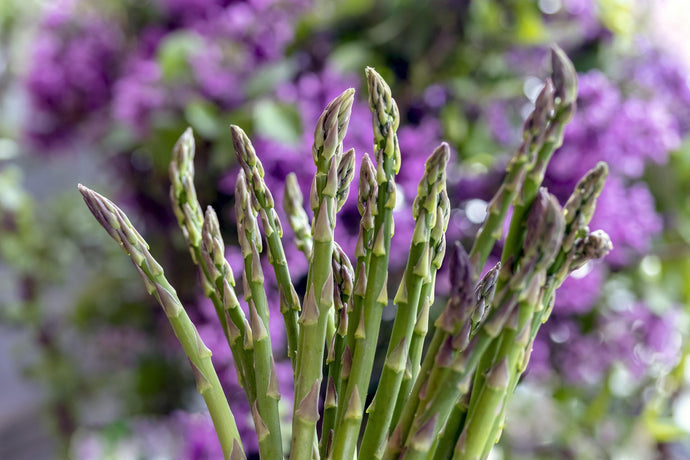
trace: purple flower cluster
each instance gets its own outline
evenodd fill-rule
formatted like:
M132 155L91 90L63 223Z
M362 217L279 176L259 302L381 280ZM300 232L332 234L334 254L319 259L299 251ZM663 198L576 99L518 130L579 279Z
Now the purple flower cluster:
M25 78L30 100L30 120L26 129L27 138L35 147L56 149L75 139L92 138L109 128L114 120L123 124L141 137L145 136L152 116L166 110L180 113L189 102L198 99L209 100L223 109L236 108L247 100L244 87L262 66L282 58L286 47L293 37L296 19L308 5L308 0L281 1L277 0L228 1L157 0L147 7L156 9L143 28L134 31L136 40L126 40L125 27L115 17L107 17L100 11L77 8L78 4L72 0L63 0L47 10L34 45L32 61Z
M649 306L639 303L634 303L620 311L611 311L597 317L592 332L585 333L573 318L561 318L556 321L548 321L535 342L530 364L531 375L548 375L554 363L559 363L558 370L568 382L578 384L600 384L611 367L617 363L622 364L632 377L638 380L648 373L650 367L667 368L675 364L681 350L681 336L677 326L677 315L675 311L669 311L661 316L651 312Z
M124 36L119 29L106 19L99 16L94 11L77 10L77 2L62 0L51 5L33 44L31 61L26 78L31 114L27 122L27 136L37 148L45 149L66 141L70 133L79 128L87 130L97 127L96 119L101 119L113 95L113 87L120 72L125 46Z

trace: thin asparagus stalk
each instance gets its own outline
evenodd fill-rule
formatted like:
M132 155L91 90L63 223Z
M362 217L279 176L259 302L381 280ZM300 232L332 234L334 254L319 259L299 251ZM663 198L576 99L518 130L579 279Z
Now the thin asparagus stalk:
M454 448L457 440L461 434L461 429L467 413L469 402L469 396L470 392L463 394L453 407L446 423L439 435L435 438L430 450L433 453L432 460L446 460L452 457Z
M378 192L376 212L374 220L374 244L367 276L367 283L362 307L363 333L356 340L349 379L344 396L347 406L343 414L338 414L338 421L334 435L333 451L334 459L351 460L356 449L357 440L362 418L362 409L366 398L379 332L382 309L388 302L387 290L388 266L391 238L393 231L393 217L392 212L396 202L394 177L400 166L400 154L396 132L399 122L399 115L396 103L391 96L390 89L383 79L371 67L366 69L370 109L373 115L374 140L377 164L377 174Z
M443 142L432 154L426 162L424 174L418 187L418 193L413 205L413 216L416 223L406 267L395 301L397 309L384 366L374 400L368 411L369 415L360 451L363 458L382 458L389 428L408 359L410 345L417 316L417 309L423 284L431 282L431 234L438 218L443 219L442 209L438 206L441 192L446 186L445 170L450 156L449 146Z
M373 247L374 215L376 211L376 202L378 194L378 186L376 182L376 170L366 152L361 162L358 189L357 205L361 216L359 234L355 251L356 259L356 265L354 275L355 282L351 300L347 306L344 317L347 321L341 320L338 330L339 334L345 334L345 338L341 341L342 349L335 350L335 358L339 363L339 367L329 368L329 378L333 379L331 398L327 393L327 403L330 404L335 399L336 406L335 411L329 410L324 413L324 428L321 445L322 450L328 455L328 446L332 446L335 424L340 419L346 408L346 401L343 396L350 374L353 353L356 337L363 331L362 314L362 304L365 296L368 267Z
M504 221L511 203L515 199L524 180L531 159L543 143L544 136L552 117L554 101L554 90L551 80L547 80L536 101L535 106L523 125L523 140L515 156L511 158L507 166L506 176L501 186L488 205L486 219L478 231L470 255L475 273L479 273L483 267L496 241L501 237Z
M221 235L217 216L213 208L209 206L206 211L202 228L202 238L200 247L201 261L200 265L203 277L206 273L214 291L209 290L207 295L215 304L220 303L223 308L223 312L226 336L236 362L240 384L244 387L248 399L252 404L256 399L256 382L253 367L254 353L253 348L245 350L244 345L246 335L251 332L247 330L247 321L241 309L234 290L234 278L231 267L225 258L224 252L225 246ZM238 328L235 324L239 324L243 327Z
M437 270L441 267L445 254L446 246L445 232L448 225L450 214L450 204L446 190L440 193L438 214L435 225L431 233L430 244L432 251L430 280L424 282L422 288L417 309L419 313L416 321L410 346L408 365L404 374L390 426L392 428L397 425L405 403L409 399L413 384L418 379L424 343L428 330L429 311L434 301L434 290Z
M312 187L311 204L314 215L312 230L314 246L307 284L307 292L299 322L301 326L299 337L291 449L291 457L296 460L311 459L315 442L316 424L319 418L318 408L327 320L333 307L333 279L332 262L336 204L335 198L338 190L338 179L337 170L342 154L342 142L346 132L353 102L354 90L348 89L328 105L317 122L312 153L317 170Z
M283 234L281 222L275 210L273 197L264 180L264 169L249 138L243 130L237 126L233 125L231 127L234 148L239 162L243 168L249 188L252 194L252 204L255 210L260 214L268 250L268 259L274 270L280 294L280 309L283 316L287 334L288 355L294 371L299 330L297 320L300 309L300 301L291 280L288 266L281 239Z
M322 422L322 436L320 446L320 453L322 458L327 458L330 434L333 430L337 414L337 396L340 391L340 379L337 377L341 374L343 353L348 327L348 316L347 311L351 302L354 283L354 271L348 257L338 243L334 243L333 260L332 264L334 276L334 299L336 315L338 316L337 329L331 340L326 361L328 368L327 392L324 404L324 414Z
M173 209L186 240L194 263L198 266L204 293L212 302L234 357L239 380L251 402L255 397L256 391L252 369L253 365L252 351L242 348L248 334L245 326L247 322L244 314L238 303L234 288L235 282L232 269L224 258L224 245L215 213L212 209L204 218L194 184L194 159L195 149L193 131L189 127L175 144L169 169L171 183L170 196Z
M511 256L517 256L521 247L524 236L525 218L537 194L543 180L547 165L555 150L562 145L565 127L572 117L576 109L577 83L576 73L572 63L561 49L553 46L551 53L554 102L553 116L544 134L544 140L534 159L529 163L527 173L518 195L514 201L513 216L502 254L502 259L503 264Z
M162 307L192 367L197 384L197 389L204 399L209 410L225 458L244 458L244 453L234 417L229 407L211 360L212 352L203 342L197 330L186 313L174 289L166 279L162 268L149 252L148 245L132 225L126 215L111 201L99 194L79 184L79 189L89 209L96 219L129 256L143 280L148 292L156 298Z
M360 168L357 203L359 212L361 216L359 233L355 251L356 260L355 273L355 282L352 303L348 316L348 324L345 347L343 352L351 357L354 350L357 331L361 324L362 312L362 305L366 291L368 269L374 242L373 238L374 232L374 218L378 193L375 168L368 155L365 152ZM349 372L345 375L341 374L337 377L340 383L336 382L336 387L340 394L341 388L345 388L349 376ZM338 407L338 413L342 413L345 403L341 398Z
M258 229L257 215L251 204L251 199L244 170L240 170L237 177L235 193L235 207L239 240L244 261L243 280L245 299L249 307L250 319L254 349L254 371L256 379L256 401L251 405L261 456L265 458L283 458L282 441L278 404L280 394L273 356L269 327L269 317L268 304L264 287L264 277L260 259L261 246L261 236Z
M294 234L296 247L304 254L308 262L311 261L313 248L313 244L309 219L303 207L303 196L298 183L295 173L290 173L286 178L283 199L283 206L284 210Z
M488 444L492 445L494 440L490 439L494 418L499 414L511 382L512 375L518 371L518 363L529 339L531 319L539 301L539 294L545 282L546 271L556 258L562 242L565 224L561 208L556 199L541 188L532 206L527 222L527 232L522 256L518 264L527 264L534 273L529 289L519 288L525 297L520 298L515 324L503 329L496 353L492 358L488 368L488 372L484 378L475 380L468 413L461 440L456 447L454 459L470 459L479 458L485 450ZM513 275L509 284L521 281L519 276Z

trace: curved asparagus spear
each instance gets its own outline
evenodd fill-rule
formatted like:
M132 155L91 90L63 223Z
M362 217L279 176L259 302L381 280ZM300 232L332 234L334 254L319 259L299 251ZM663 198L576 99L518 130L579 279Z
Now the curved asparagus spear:
M382 458L388 432L404 372L407 366L410 345L417 316L417 309L423 284L431 282L431 261L432 251L430 238L437 219L443 219L442 210L439 206L440 195L446 186L446 166L451 154L448 144L442 143L427 160L424 173L418 187L418 193L413 204L413 216L416 222L411 244L406 268L394 301L398 306L390 338L383 370L374 399L368 411L369 415L360 451L363 458Z
M387 290L388 266L391 236L393 232L393 209L396 203L394 177L400 166L400 154L396 132L399 122L399 115L396 103L391 96L390 89L383 79L371 68L367 68L366 72L369 95L369 106L373 116L374 140L377 164L376 177L378 185L378 192L376 212L374 219L374 242L367 276L366 289L362 306L363 331L356 339L350 374L344 397L347 407L343 413L339 413L334 435L333 454L335 459L351 460L355 451L370 377L378 338L382 309L388 302Z
M197 330L186 313L174 289L166 279L162 268L149 252L148 245L132 225L126 215L111 201L99 194L79 184L79 189L89 209L97 220L130 258L141 276L148 292L156 298L162 307L192 367L197 385L197 389L204 399L209 410L225 459L240 458L244 456L235 420L224 394L211 360L211 351L203 342Z
M333 306L333 281L332 260L338 178L337 171L342 152L342 142L346 132L353 102L354 90L348 89L330 103L323 112L316 126L312 153L317 170L312 187L310 200L314 216L312 227L314 246L307 284L307 292L299 322L301 326L298 345L291 450L291 457L296 460L311 459L315 441L316 423L319 418L318 409L327 321Z

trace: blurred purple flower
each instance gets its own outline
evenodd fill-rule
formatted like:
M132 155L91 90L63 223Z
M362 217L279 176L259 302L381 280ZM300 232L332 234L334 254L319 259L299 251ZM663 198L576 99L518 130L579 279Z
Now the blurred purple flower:
M124 39L117 26L89 11L76 8L76 3L71 1L59 1L47 10L32 49L32 55L25 81L29 97L31 116L27 121L26 136L33 146L44 149L64 146L72 137L74 126L84 124L83 128L88 131L98 127L96 121L103 116L102 110L106 108L112 95L112 85L119 74L124 48Z
M169 101L161 81L161 72L158 64L154 61L143 59L137 59L130 63L124 77L115 84L112 110L114 119L127 125L141 136L145 135L149 126L149 118L154 111L159 110Z
M606 261L615 266L621 266L634 260L634 256L645 253L650 249L653 238L659 235L663 228L663 221L660 215L656 213L653 197L644 183L637 183L626 187L618 177L610 176L597 203L597 208L590 224L591 229L603 229L609 234L614 245L613 251L607 256Z

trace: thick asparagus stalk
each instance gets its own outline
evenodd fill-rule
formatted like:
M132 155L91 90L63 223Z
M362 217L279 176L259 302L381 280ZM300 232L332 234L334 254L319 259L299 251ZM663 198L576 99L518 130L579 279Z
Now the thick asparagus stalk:
M264 289L264 277L260 257L262 248L256 213L251 205L251 200L244 171L240 170L237 179L235 193L235 206L239 240L244 261L243 282L245 299L249 307L250 319L254 349L254 370L256 381L256 399L251 406L261 455L265 458L282 458L283 454L278 402L280 395L269 330L269 314L267 298Z
M280 296L280 309L283 316L287 334L288 356L294 368L296 357L296 351L299 331L297 322L298 314L301 308L299 298L292 283L281 239L283 234L281 222L275 210L273 197L263 178L264 172L262 164L245 132L237 126L233 125L231 127L234 148L239 162L243 168L252 196L252 205L261 218L268 249L268 259L274 270Z
M211 360L211 351L203 342L197 330L186 313L174 289L166 279L162 268L149 252L148 245L132 225L126 215L110 200L80 184L79 189L89 209L97 220L116 242L117 241L132 261L143 280L148 292L156 298L162 307L192 367L197 384L197 389L204 399L209 410L225 459L243 458L244 454L234 417L229 407Z
M307 292L299 322L301 326L298 345L296 381L292 431L291 457L296 460L311 459L315 440L316 423L319 418L318 408L327 320L333 307L333 281L332 260L336 205L336 196L338 189L338 167L342 154L342 142L346 132L353 102L354 90L349 89L332 101L326 108L317 122L312 153L317 170L312 187L311 204L314 215L312 230L314 246L307 284Z
M418 187L418 193L413 205L413 216L416 222L406 268L394 301L398 305L381 378L372 405L369 409L369 417L364 434L360 454L365 458L382 457L388 432L400 387L407 364L410 345L417 316L417 309L423 284L431 282L431 233L442 211L438 205L441 192L445 189L445 172L451 149L444 142L432 154L426 162L424 174Z
M377 164L376 176L378 191L376 213L374 219L374 242L367 276L366 289L362 306L362 333L356 339L350 374L344 397L347 407L344 412L338 414L338 421L334 435L333 458L351 460L355 452L362 415L362 411L367 393L379 332L382 309L388 303L387 286L390 242L393 231L393 209L396 203L394 177L400 166L400 154L396 132L399 122L399 115L396 103L391 96L390 89L383 79L371 68L367 68L366 72L369 95L369 106L373 116L374 140Z

